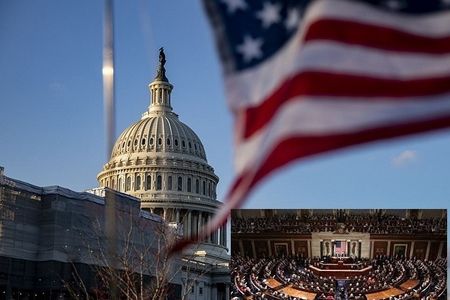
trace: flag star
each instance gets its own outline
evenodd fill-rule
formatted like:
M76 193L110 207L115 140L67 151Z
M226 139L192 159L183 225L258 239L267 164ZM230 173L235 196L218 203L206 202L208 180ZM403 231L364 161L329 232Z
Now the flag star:
M248 63L249 62L253 59L257 59L262 57L263 53L262 52L261 47L263 43L262 39L255 38L254 40L251 36L245 35L243 43L237 46L237 51L242 54L244 61Z
M385 6L391 10L396 11L403 9L405 7L405 3L403 1L399 0L386 0L384 3Z
M240 9L245 10L247 7L247 2L246 4L245 0L222 0L220 1L224 3L227 5L228 13L232 14L233 13L237 10Z
M262 21L263 25L263 27L267 28L271 26L271 25L280 21L280 12L281 8L279 5L270 3L271 2L265 2L263 6L263 9L256 14L258 18Z
M298 25L300 21L300 14L298 10L296 9L292 9L288 11L288 15L286 21L285 20L285 25L288 31L295 29Z

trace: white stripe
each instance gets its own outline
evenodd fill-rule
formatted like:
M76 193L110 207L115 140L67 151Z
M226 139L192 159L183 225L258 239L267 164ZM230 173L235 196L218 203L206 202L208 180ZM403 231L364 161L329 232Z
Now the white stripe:
M346 44L338 43L330 41L317 41L306 44L301 53L302 58L298 63L298 70L323 71L327 71L357 75L364 75L392 79L409 80L429 77L450 76L450 53L443 55L439 55L408 53L403 53L381 50L359 46L350 47Z
M406 14L391 12L381 9L377 9L375 6L356 1L337 0L321 0L312 2L305 18L308 24L323 18L346 20L358 22L378 26L395 28L410 33L430 37L444 37L450 35L450 12L449 10L421 15Z
M372 101L357 99L348 100L334 99L330 97L298 97L287 103L281 108L267 126L247 140L238 142L236 146L235 167L238 174L249 168L259 165L276 145L280 140L298 135L315 136L356 132L366 129L405 123L411 121L418 121L446 115L450 115L450 94L423 98L413 98L409 101L401 101L385 98Z
M242 107L257 105L270 95L284 80L303 70L330 70L357 75L364 74L378 76L385 78L393 78L410 79L431 76L438 76L450 73L450 55L434 55L413 53L409 54L368 48L356 45L350 45L328 41L310 41L305 46L301 43L305 28L302 26L302 30L298 30L294 37L271 58L253 68L233 74L228 74L225 80L227 95L230 107L234 111ZM317 6L313 5L312 10L308 11L306 19L312 21L320 18L320 10L324 11L330 17L343 17L347 12L346 19L353 18L360 22L370 21L382 26L385 21L393 26L399 23L404 27L408 25L397 21L406 18L413 28L421 27L417 24L422 24L423 28L431 27L440 33L450 33L450 12L445 15L449 25L446 31L437 26L428 25L434 20L439 24L444 17L440 16L434 18L426 17L417 17L412 20L410 18L382 12L365 5L356 2L338 1L332 0L332 4L325 1L317 1ZM350 6L357 5L357 10L361 15L351 16L352 10ZM378 17L373 21L369 11ZM328 5L333 8L337 4L338 10L328 9ZM383 18L378 14L383 14ZM318 5L321 9L316 8Z

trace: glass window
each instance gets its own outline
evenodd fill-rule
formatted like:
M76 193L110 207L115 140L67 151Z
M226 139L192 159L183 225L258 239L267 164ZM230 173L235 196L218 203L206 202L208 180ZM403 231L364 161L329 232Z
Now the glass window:
M168 190L172 190L172 176L168 176Z
M137 175L136 177L135 186L135 190L140 190L141 188L141 179L140 175Z
M177 185L177 189L178 191L182 191L182 177L180 176L179 175Z
M196 189L195 191L198 195L199 191L199 181L200 180L196 179Z
M157 178L156 186L156 190L161 190L162 188L162 179L161 175L158 175Z
M206 195L206 185L204 180L202 183L203 196L204 195Z
M191 187L192 183L191 180L192 182L191 178L188 178L187 181L187 192L191 192Z
M150 190L151 188L151 175L147 175L146 180L146 190Z
M126 185L125 183L126 187L125 185L125 191L127 191L131 190L131 177L127 177L126 180Z

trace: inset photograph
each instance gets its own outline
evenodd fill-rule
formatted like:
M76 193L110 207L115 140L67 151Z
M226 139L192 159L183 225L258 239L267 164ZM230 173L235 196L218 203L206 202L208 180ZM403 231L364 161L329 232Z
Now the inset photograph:
M310 300L319 299L333 300L362 299L372 300L379 299L447 299L447 209L241 209L231 211L231 261L230 265L232 285L231 299L288 299L293 300L306 299Z

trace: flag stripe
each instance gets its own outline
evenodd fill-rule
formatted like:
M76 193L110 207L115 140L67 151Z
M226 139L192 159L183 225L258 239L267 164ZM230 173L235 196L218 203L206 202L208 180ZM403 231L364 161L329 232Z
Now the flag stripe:
M310 6L306 13L304 24L310 24L318 20L325 19L331 19L347 21L363 24L370 24L383 27L388 27L418 35L434 37L444 37L450 35L450 12L449 10L421 15L413 15L397 13L380 9L374 6L362 2L342 0L338 1L332 0L316 0ZM334 31L334 28L329 29Z
M450 63L450 50L445 54L438 55L426 53L408 53L391 51L357 45L343 43L338 40L311 40L306 43L302 42L301 34L299 32L289 43L270 59L260 65L249 70L227 76L226 83L230 107L235 111L243 107L257 105L277 89L280 83L301 71L320 70L354 74L354 75L363 74L386 78L411 79L432 76L441 76L450 75L450 71L448 67ZM372 43L372 36L366 36L366 44ZM249 84L255 88L248 89ZM359 27L356 23L354 27ZM393 43L398 43L394 39Z
M300 135L305 136L311 135L344 134L354 131L360 131L382 126L399 124L442 117L450 114L450 93L431 97L419 97L413 98L408 101L392 101L391 98L379 99L374 102L362 101L358 98L336 101L334 97L309 97L303 96L297 97L281 107L269 125L249 139L237 139L236 150L235 168L239 173L248 168L257 165L264 159L265 153L271 149L278 141L290 136Z
M304 71L328 71L336 73L346 73L356 75L361 74L367 76L398 79L404 80L417 79L430 76L443 76L450 75L450 70L448 66L450 63L450 52L446 54L440 55L413 53L400 53L356 45L356 46L345 44L338 41L311 41L304 45L298 57L295 65L297 72Z
M175 244L170 250L171 255L181 250L190 244L194 243L205 238L211 233L225 223L232 208L239 208L252 189L271 173L283 167L287 164L296 159L318 154L331 150L337 149L381 139L388 139L396 137L448 127L450 127L450 115L442 118L412 123L366 130L354 133L323 136L298 136L287 138L279 142L275 148L268 154L264 162L253 170L249 169L242 172L237 175L226 197L227 200L219 211L200 233L196 238L185 238Z
M359 97L358 101L363 102L369 102L371 106L374 102L381 101L378 97L391 97L392 102L405 101L409 101L410 97L423 96L448 92L450 88L450 76L438 78L430 78L411 80L406 81L375 78L343 74L337 74L318 72L303 72L294 77L292 80L287 81L271 96L264 102L260 106L248 108L245 112L243 138L248 138L267 125L281 107L286 103L295 100L296 101L303 100L297 96L334 96L335 102L346 101L350 98ZM428 98L423 98L422 101L428 101Z
M282 167L293 160L322 153L328 151L332 150L383 139L389 139L400 136L404 136L420 132L424 132L437 129L450 127L450 114L441 118L413 122L391 126L385 126L343 134L312 136L295 136L287 138L278 142L273 150L266 156L264 161L259 167L251 183L250 188L252 188L263 178L273 171ZM247 172L242 173L247 175Z
M393 51L414 52L437 54L444 54L450 52L450 36L436 37L422 36L383 26L359 23L344 20L322 19L311 24L304 38L304 42L316 40L332 40L355 45L359 45Z

